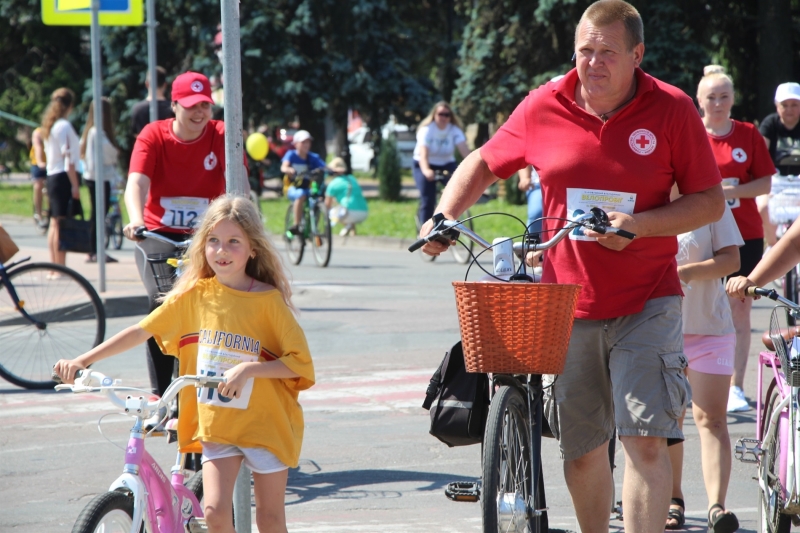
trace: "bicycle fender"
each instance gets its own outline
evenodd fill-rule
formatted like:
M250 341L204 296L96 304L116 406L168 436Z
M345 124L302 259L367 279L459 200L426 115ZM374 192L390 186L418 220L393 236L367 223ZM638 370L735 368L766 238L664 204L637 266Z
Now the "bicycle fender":
M145 495L146 493L143 481L139 476L129 473L123 473L109 486L109 491L117 491L121 489L125 491L129 491L133 494L134 502L134 506L132 526L130 533L137 533L141 530L142 524L145 519Z

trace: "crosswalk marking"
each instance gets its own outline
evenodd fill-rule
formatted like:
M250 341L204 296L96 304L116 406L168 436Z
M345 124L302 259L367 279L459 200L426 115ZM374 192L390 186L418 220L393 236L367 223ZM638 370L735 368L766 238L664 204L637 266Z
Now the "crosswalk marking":
M420 409L432 373L431 369L413 369L409 370L368 372L349 376L338 375L334 376L319 375L315 386L300 394L299 401L305 412L360 412Z

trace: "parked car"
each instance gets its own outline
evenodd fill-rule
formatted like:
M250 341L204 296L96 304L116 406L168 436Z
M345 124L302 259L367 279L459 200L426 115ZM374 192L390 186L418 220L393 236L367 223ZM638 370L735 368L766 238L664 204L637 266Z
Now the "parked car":
M368 127L363 126L348 134L348 138L351 158L351 163L353 170L368 171L375 167L377 163L373 145L373 134ZM415 130L405 125L389 123L382 128L382 135L384 139L394 131L396 139L400 162L402 168L413 168L413 153L416 143Z

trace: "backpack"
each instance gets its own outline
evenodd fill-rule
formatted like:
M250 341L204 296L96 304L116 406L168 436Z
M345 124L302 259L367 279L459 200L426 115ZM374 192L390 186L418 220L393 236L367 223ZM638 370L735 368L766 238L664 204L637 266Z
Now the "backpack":
M469 445L482 442L489 404L489 387L488 376L483 373L466 373L462 345L459 340L446 354L439 367L431 378L422 407L430 411L431 424L429 433L451 447Z

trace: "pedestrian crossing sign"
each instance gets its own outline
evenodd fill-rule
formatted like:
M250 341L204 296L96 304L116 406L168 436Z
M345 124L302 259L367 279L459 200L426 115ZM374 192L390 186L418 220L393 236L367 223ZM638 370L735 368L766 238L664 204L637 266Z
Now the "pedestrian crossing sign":
M42 20L45 25L91 26L91 0L42 0ZM144 21L143 0L100 0L99 23L105 26L137 26L142 25Z

